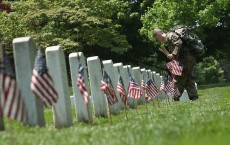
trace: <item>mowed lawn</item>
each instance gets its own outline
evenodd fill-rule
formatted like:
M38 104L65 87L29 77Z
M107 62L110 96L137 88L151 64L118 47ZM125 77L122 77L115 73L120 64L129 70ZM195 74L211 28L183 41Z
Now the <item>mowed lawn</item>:
M6 131L0 132L0 145L85 145L163 145L230 145L230 84L226 84L222 85L204 86L199 88L200 99L196 101L180 102L170 102L169 106L166 102L160 102L160 109L158 106L156 101L147 105L148 112L145 105L140 105L137 110L131 109L127 112L128 116L128 121L125 117L125 111L123 111L118 115L112 115L112 124L109 118L94 118L94 125L92 126L85 123L76 123L75 112L73 108L73 112L74 126L70 128L58 129L54 128L52 116L52 110L47 109L45 112L46 127L42 128L36 127L31 128L15 122L10 126L6 118L5 123Z

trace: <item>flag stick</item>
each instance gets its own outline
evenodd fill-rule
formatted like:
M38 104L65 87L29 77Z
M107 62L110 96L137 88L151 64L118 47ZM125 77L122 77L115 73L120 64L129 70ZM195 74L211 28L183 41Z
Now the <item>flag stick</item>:
M0 131L4 131L5 130L5 127L4 127L3 112L1 106L0 106ZM1 78L0 78L0 81L1 81ZM0 89L1 89L1 86L0 86ZM0 100L0 103L1 103L1 100ZM0 99L2 99L0 98Z
M125 111L126 119L128 122L127 111L127 106L128 108L127 103L127 98L128 100L126 93L125 94L125 102L121 101L124 103ZM118 66L117 69L118 67L118 72L120 75L120 70ZM124 92L126 92L125 89L124 87ZM122 98L120 94L121 100ZM119 80L118 79L118 81L119 81Z
M147 113L148 113L147 98L145 98L146 109ZM144 88L143 87L144 91L143 96L145 97L146 93L146 89Z
M133 100L135 101L135 108L137 115L138 113L138 109L137 111L138 108L137 103L137 99Z
M13 130L12 123L11 119L9 119L9 123L10 133L10 144L13 145L14 144L13 139Z
M137 107L137 101L134 97L133 100L134 98L133 103L133 104L136 114L138 114Z
M158 108L160 108L159 98L159 94L158 93L157 98Z
M4 124L3 117L4 116L0 115L0 131L4 131L5 129Z
M128 122L127 108L128 110L128 104L127 100L128 102L128 98L126 94L125 92L125 94L126 100L124 104L125 108L126 119Z
M128 106L127 103L128 105L127 100L128 99L126 94L125 93L126 101L125 103L124 101L125 113L126 119L128 122L128 118L127 111Z
M110 120L110 124L112 124L112 116L110 106L108 103L109 114Z
M86 107L87 111L88 119L89 124L92 126L92 122L90 117L89 108L89 104L87 103Z
M152 101L153 108L154 110L154 98L150 101Z
M165 92L166 101L166 105L169 106L169 99L167 94Z
M148 112L148 106L147 102L148 100L147 99L145 100L146 108L147 114Z
M128 122L127 110L127 105L125 105L125 111L126 119Z
M168 104L170 107L170 100L169 95L167 95Z

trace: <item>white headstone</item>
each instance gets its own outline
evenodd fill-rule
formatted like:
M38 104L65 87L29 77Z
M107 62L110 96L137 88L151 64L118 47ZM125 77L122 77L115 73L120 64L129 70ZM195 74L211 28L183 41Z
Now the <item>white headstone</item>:
M65 58L64 53L60 46L52 46L46 48L46 54L47 66L49 70L49 72L53 79L55 87L57 91L59 97L57 103L53 105L55 106L53 108L54 114L55 126L56 128L69 127L73 125L72 115L72 111L69 92L68 80L67 75Z
M157 76L155 71L152 71L150 74L150 75L154 82L157 87L157 81L156 83L157 79ZM154 100L158 98L156 97L155 97Z
M120 74L123 80L123 78L122 74L124 73L123 70L124 72L123 68L123 64L121 63L116 63L112 66L114 66L114 72L115 80L116 90L115 90L119 99L118 105L120 105L120 108L123 109L124 107L124 105L121 98L120 97L119 92L118 94L117 89L118 77Z
M159 92L157 96L157 99L160 99L160 92L161 94L160 88L161 82L161 78L159 73L156 73L155 76L156 87L158 88Z
M141 77L144 81L146 84L147 81L147 76L148 78L147 73L147 72L145 68L142 68L141 71Z
M98 117L108 117L108 106L106 98L104 94L101 90L100 85L101 87L102 73L101 64L100 60L98 56L93 56L95 57L91 57L87 58L88 70L90 83L91 95L93 99L94 104L94 108L95 116Z
M127 66L123 66L124 71L122 77L123 75L123 78L125 89L127 93L128 96L128 91L129 77L129 72L132 76L132 69L130 65L125 65ZM131 97L127 97L127 102L129 107L134 108L135 106L134 107L135 103L135 100L132 98Z
M150 76L152 78L151 70L146 70L147 76L147 80Z
M43 109L43 105L38 98L34 96L34 95L30 89L32 74L34 66L35 58L37 51L35 44L32 38L30 37L23 37L19 38L15 38L13 41L14 59L16 76L18 85L21 92L22 97L24 98L26 109L28 113L28 124L31 126L45 126L44 113Z
M152 78L155 82L156 84L156 73L157 72L153 71L150 73L152 74Z
M162 91L160 89L159 94L159 99L167 99L167 95ZM160 82L164 79L163 76L160 76Z
M86 67L85 58L82 52L77 52L79 53L74 52L76 53L72 53L69 55L70 69L71 73L72 85L74 96L75 104L74 102L76 109L76 113L77 121L82 122L82 121L89 122L90 120L91 124L93 120L92 115L92 105L90 100L88 97L88 105L85 104L84 101L83 97L80 92L79 88L77 86L77 78L79 73L78 72L78 67L80 62L84 68L84 77L85 85L87 89L88 95L90 95L89 83L88 79L88 75Z
M133 77L137 84L141 87L142 75L141 74L140 67L134 67L132 68L133 76ZM143 95L144 94L142 90L142 96L138 99L137 100L137 104L144 104L145 103L145 99Z
M144 68L142 68L141 71L141 80L143 80L145 85L146 85L147 81L148 78L146 69ZM142 90L143 95L142 95L145 99L146 91L145 89L141 87L142 89Z
M128 70L128 66L126 65L127 66L123 66L123 72L120 73L124 73L122 74L125 88L126 92L128 89L129 79Z
M110 107L110 112L113 114L118 114L121 108L120 102L121 103L122 103L120 98L116 90L117 86L115 85L117 85L115 79L117 79L117 77L115 77L113 64L112 60L104 60L106 61L102 61L103 65L104 65L104 69L107 73L111 80L115 91L116 92L116 96L117 96L119 102L114 104L108 107Z
M75 105L75 101L74 96L70 96L71 106L74 107Z

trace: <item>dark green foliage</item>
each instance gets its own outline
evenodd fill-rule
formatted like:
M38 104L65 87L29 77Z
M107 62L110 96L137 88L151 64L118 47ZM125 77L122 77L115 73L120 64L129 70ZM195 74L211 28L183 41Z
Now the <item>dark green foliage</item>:
M17 37L28 36L32 36L36 40L38 47L42 47L43 49L49 46L56 45L61 45L67 54L77 51L83 51L87 57L88 55L86 54L94 52L99 56L104 57L103 53L100 55L100 53L96 53L101 51L101 49L105 49L105 51L109 51L121 55L130 48L125 35L122 35L118 32L120 25L113 22L112 18L113 14L119 11L119 7L122 7L122 3L116 3L116 5L110 5L114 1L109 1L105 3L102 1L93 2L95 1L85 1L80 0L76 1L60 2L43 1L35 2L31 0L23 2L17 2L11 3L16 10L16 12L9 14L1 13L0 15L3 19L0 20L0 28L4 36L4 42L8 44L12 43L13 38ZM91 49L88 53L87 48L94 48L93 50ZM100 7L95 7L98 5ZM110 13L107 11L110 10Z
M17 37L31 36L36 42L38 47L41 47L44 51L47 46L58 45L62 46L65 51L67 59L70 52L82 51L86 57L98 55L103 60L111 59L115 62L123 62L124 65L130 64L133 66L139 66L159 72L162 70L157 67L164 67L166 58L162 53L158 51L159 44L155 44L149 32L155 27L159 27L166 31L178 24L184 24L193 27L195 32L199 37L207 48L206 57L212 56L219 61L224 72L225 81L229 81L229 71L227 63L221 63L230 61L230 48L229 44L230 32L230 0L204 0L200 1L192 0L140 0L65 0L61 1L53 0L28 0L26 1L3 2L10 4L16 11L8 14L0 12L0 30L3 35L3 42L7 52L12 54L12 40Z
M210 84L223 82L224 72L217 60L216 60L212 57L206 57L208 58L204 58L202 62L198 63L196 67L196 72L197 80L198 84Z

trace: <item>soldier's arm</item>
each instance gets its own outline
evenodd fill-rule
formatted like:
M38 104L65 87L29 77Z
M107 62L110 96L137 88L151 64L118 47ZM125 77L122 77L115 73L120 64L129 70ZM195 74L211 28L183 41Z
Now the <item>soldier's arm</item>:
M174 51L173 49L172 54L174 57L177 56L180 49L182 45L182 41L180 37L179 38L179 34L178 36L175 32L171 37L171 40L174 47Z
M182 41L180 37L175 33L170 33L168 36L168 43L170 44L169 46L172 53L168 54L167 57L167 58L171 60L172 59L176 58L178 55L182 45Z

